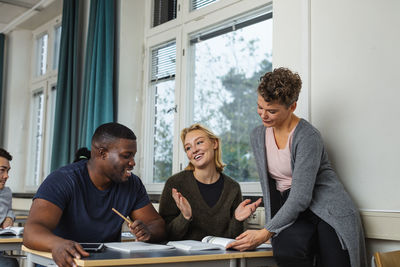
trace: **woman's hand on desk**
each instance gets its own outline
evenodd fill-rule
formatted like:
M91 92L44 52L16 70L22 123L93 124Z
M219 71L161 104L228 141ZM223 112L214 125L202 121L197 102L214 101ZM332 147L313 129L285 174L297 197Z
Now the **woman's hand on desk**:
M244 221L245 220L254 213L259 205L261 204L262 198L259 198L258 200L252 203L250 199L247 199L241 202L238 206L235 211L235 216L236 220L240 221Z
M174 188L172 190L172 196L177 206L186 220L190 220L192 217L192 210L190 204L186 198L179 192Z
M151 236L151 233L147 226L140 220L136 220L130 224L129 225L130 231L131 229L131 233L135 235L137 241L146 241L150 240Z
M69 240L62 240L62 241L55 243L54 247L52 249L52 257L56 264L60 267L67 267L76 266L74 260L74 258L79 259L82 257L86 257L90 254L84 250L80 245L79 243Z
M235 249L241 251L250 250L254 249L259 245L265 242L271 238L272 235L273 234L266 229L264 228L260 230L248 230L243 233L237 237L236 236L236 241L229 244L226 248L228 249L230 248Z

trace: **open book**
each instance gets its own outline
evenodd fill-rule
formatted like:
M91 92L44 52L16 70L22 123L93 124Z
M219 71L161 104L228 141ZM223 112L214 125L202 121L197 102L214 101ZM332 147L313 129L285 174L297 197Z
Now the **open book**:
M7 227L3 229L0 228L0 235L22 235L23 233L24 227L18 227L10 226L8 227Z
M104 245L108 248L122 251L127 252L133 252L148 251L165 250L174 249L174 247L172 246L167 245L155 244L147 243L139 241L135 241L133 242L116 242L104 243Z
M229 244L235 241L234 239L219 237L211 236L207 236L202 239L202 241L191 240L171 241L166 244L169 245L176 247L177 249L181 249L189 251L210 250L220 249L221 250L225 250L225 247ZM264 243L257 247L258 248L272 248L271 244Z

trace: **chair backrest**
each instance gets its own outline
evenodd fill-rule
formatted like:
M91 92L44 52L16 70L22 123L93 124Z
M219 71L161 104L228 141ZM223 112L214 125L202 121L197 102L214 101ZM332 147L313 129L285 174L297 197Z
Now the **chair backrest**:
M374 255L376 267L396 267L400 266L400 249L399 251L383 252L376 252Z

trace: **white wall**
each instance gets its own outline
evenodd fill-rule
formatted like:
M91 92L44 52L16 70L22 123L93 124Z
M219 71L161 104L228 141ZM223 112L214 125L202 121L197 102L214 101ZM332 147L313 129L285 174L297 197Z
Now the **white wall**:
M400 202L398 169L400 142L398 138L400 111L398 107L400 76L400 35L398 31L400 27L400 18L398 14L400 7L400 1L386 0L377 2L370 0L337 1L319 0L311 2L311 116L313 124L320 129L326 143L333 164L347 189L361 209L376 211L374 215L382 230L390 226L399 224L398 216L393 216L391 220L387 220L389 213L382 211L393 211L400 214ZM384 251L400 249L400 242L369 239L367 245L370 254L378 250Z
M16 30L7 35L6 48L6 62L5 66L6 94L5 103L4 126L4 147L12 154L13 158L10 164L11 166L10 177L6 184L11 188L13 192L21 192L24 188L25 174L27 162L26 157L28 151L27 146L27 137L29 129L29 100L30 92L29 88L30 72L32 32L24 30Z
M141 177L141 171L139 167L143 161L143 155L142 150L144 137L141 136L143 124L143 90L142 86L144 46L144 26L145 20L144 16L145 4L145 0L120 0L120 30L119 68L119 75L118 79L119 83L118 98L118 122L127 126L133 130L138 139L138 152L135 158L136 162L136 166L134 172Z
M370 0L338 1L313 1L311 12L312 24L311 38L312 54L312 81L311 106L313 123L321 130L331 153L331 158L343 181L361 209L393 210L400 211L400 181L398 172L400 141L397 136L400 129L398 102L400 95L400 49L399 19L400 1L387 0L378 2Z

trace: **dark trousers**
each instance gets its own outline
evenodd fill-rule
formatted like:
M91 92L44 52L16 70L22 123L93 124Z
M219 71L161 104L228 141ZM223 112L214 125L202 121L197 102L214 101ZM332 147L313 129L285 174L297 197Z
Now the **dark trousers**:
M339 239L334 229L328 224L308 209L301 213L293 225L284 230L272 239L272 244L274 253L274 257L280 267L310 267L314 266L323 267L351 267L348 251L342 249ZM281 203L282 205L286 200L289 192L285 192L282 196Z

